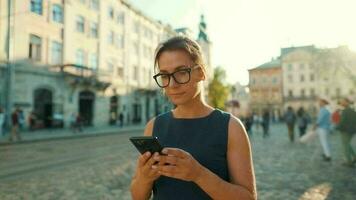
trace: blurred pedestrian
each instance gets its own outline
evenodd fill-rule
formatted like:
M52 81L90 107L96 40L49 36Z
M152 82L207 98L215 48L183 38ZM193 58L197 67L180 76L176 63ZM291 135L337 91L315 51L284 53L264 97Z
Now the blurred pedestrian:
M340 104L343 108L340 119L339 123L336 125L336 129L340 132L341 136L341 139L343 147L344 155L346 159L346 163L343 163L344 166L353 167L356 163L356 155L351 145L351 141L353 136L356 132L356 111L350 108L351 101L347 98L343 98L342 100L341 98Z
M310 123L310 118L307 112L306 113L303 107L300 107L297 112L297 123L299 131L299 136L302 137L306 132L309 121Z
M3 135L3 127L5 119L5 114L3 109L0 105L0 137L4 136Z
M18 141L22 140L19 132L19 108L16 108L11 115L11 119L12 125L11 133L9 139L10 142L15 140L16 138Z
M121 129L123 126L124 120L124 116L122 112L120 112L119 117L119 121Z
M82 132L83 119L80 113L78 113L76 117L76 130L79 130L77 131Z
M294 142L294 129L295 125L296 117L295 113L292 107L288 105L287 110L284 116L284 119L288 129L288 133L290 141L290 142Z
M331 115L327 108L325 107L330 103L325 99L320 98L322 99L319 99L319 105L320 107L316 123L314 127L319 137L321 145L322 145L323 152L322 156L324 161L331 161L331 154L330 145L328 139L330 131L331 125Z
M262 115L262 123L261 123L263 130L263 138L265 138L269 136L269 131L270 117L270 113L268 109L265 109Z
M24 112L20 107L18 111L18 115L19 129L22 130L23 130L25 126L25 116Z
M331 117L332 129L331 127L332 132L337 132L336 127L339 123L340 122L341 114L342 110L341 101L338 101L336 107L334 111L332 112Z
M250 112L248 112L246 117L245 118L244 122L246 130L249 136L252 136L253 134L252 125L253 127L254 118L254 114Z
M35 111L31 111L28 117L29 130L31 131L35 130L36 126L36 122L37 118L35 113L33 112Z

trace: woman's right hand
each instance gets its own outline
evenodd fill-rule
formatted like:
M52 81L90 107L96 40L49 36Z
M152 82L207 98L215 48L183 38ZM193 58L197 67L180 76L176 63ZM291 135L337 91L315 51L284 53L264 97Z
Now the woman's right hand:
M159 155L156 151L152 156L150 152L145 152L144 154L140 155L138 159L137 170L137 178L140 183L147 184L152 184L160 175L158 172L158 168L152 168L152 167L157 161L154 160L154 156L158 156Z

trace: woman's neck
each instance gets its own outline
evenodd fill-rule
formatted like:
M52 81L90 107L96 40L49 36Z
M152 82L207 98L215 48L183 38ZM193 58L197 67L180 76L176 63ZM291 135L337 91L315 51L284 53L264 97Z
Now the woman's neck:
M202 98L198 97L200 98L194 99L186 104L182 105L178 105L173 111L174 116L177 118L197 118L206 116L210 114L214 109L214 108L205 103L205 102Z

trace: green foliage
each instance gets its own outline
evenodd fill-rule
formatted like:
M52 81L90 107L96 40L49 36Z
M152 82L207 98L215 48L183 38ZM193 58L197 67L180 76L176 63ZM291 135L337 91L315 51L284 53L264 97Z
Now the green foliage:
M208 95L209 101L211 105L212 106L219 109L224 110L225 108L225 103L228 97L230 89L229 85L225 83L226 74L224 69L222 67L218 67L214 69L214 75L212 80L209 84L208 89L209 93Z

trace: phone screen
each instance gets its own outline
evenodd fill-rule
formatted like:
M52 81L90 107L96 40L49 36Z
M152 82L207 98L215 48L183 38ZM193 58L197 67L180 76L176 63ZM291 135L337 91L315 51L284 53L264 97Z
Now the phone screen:
M152 153L152 154L159 151L160 155L163 148L160 144L157 137L151 136L140 136L136 137L131 137L130 140L141 154L143 154L148 151Z

